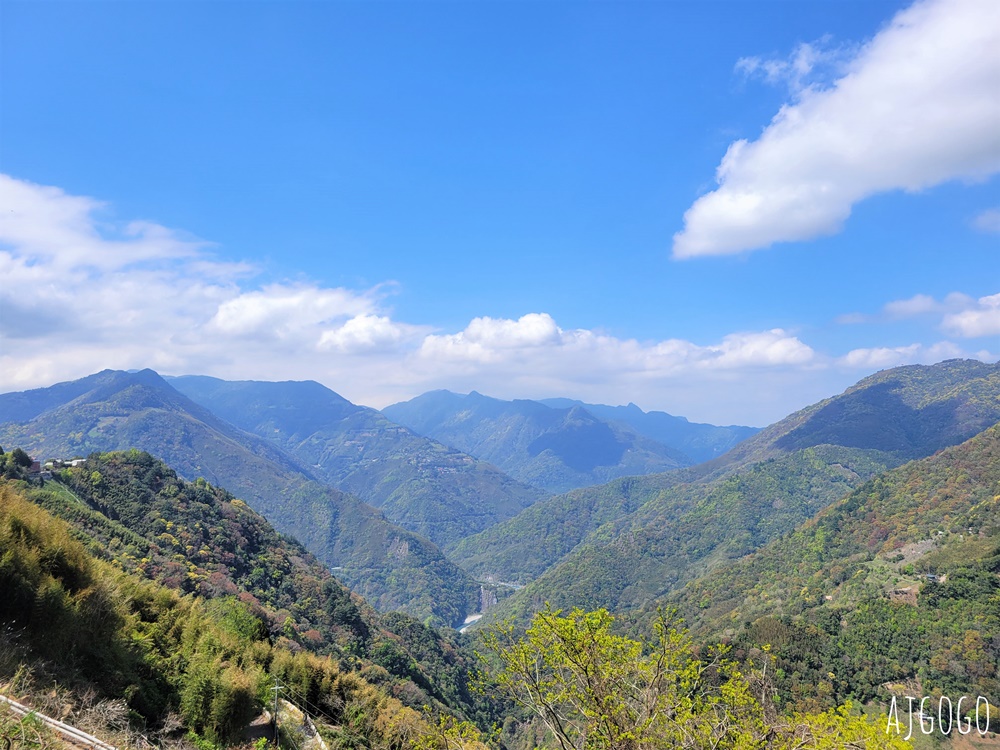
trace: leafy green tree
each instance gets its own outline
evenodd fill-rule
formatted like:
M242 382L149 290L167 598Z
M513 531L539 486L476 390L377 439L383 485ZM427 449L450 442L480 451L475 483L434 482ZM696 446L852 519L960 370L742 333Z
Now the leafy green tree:
M851 716L849 706L833 712L780 717L773 703L768 671L774 667L770 659L744 673L717 648L704 658L696 657L690 637L661 610L654 626L655 638L637 641L612 632L613 617L604 609L588 613L576 608L567 614L547 608L536 615L524 638L517 638L513 626L496 626L483 638L487 649L500 665L491 675L499 690L543 721L551 738L549 746L563 750L632 750L701 749L762 750L766 748L900 748L908 746L863 718Z

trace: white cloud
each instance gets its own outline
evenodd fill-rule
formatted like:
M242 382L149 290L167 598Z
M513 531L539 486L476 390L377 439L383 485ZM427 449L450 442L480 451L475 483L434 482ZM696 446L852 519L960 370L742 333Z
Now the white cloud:
M930 346L915 343L907 346L862 348L852 350L838 360L838 364L851 368L867 371L883 369L910 364L930 364L952 358L969 357L969 354L951 342L943 341ZM980 352L980 358L989 358L988 353Z
M5 208L0 213L0 246L16 246L20 255L33 258L35 263L44 262L48 272L68 272L79 273L95 270L107 272L151 262L195 257L209 243L182 237L177 233L151 222L137 220L118 225L98 221L97 214L106 208L104 204L87 197L70 196L58 188L38 185L0 174L0 204ZM38 268L9 266L5 270L19 272L19 276L5 279L16 283L23 277L30 277L38 273Z
M758 56L751 56L740 58L735 65L735 70L750 78L760 78L770 84L787 84L790 93L797 98L807 91L820 87L829 76L842 74L844 66L857 51L831 45L831 39L829 35L811 43L799 43L787 58L765 58Z
M394 334L384 327L364 331L366 321L378 319L382 288L355 290L323 287L314 283L278 283L242 288L258 272L248 263L215 260L208 251L209 245L152 222L107 220L107 206L91 198L69 195L61 190L0 175L0 202L7 210L0 213L0 332L6 343L0 355L0 389L11 390L77 377L106 368L152 367L176 374L188 372L247 377L296 376L296 357L320 357L321 345L324 351L355 351L388 345Z
M961 310L975 303L971 297L961 293L950 293L941 302L928 295L922 294L917 294L908 299L889 302L884 306L883 311L890 319L904 319L931 314L942 314L949 311Z
M973 226L980 231L993 234L1000 234L1000 208L992 208L981 212L973 219Z
M156 224L117 224L105 220L106 207L92 199L66 195L63 191L4 178L1 185L18 200L19 219L0 222L0 293L0 390L20 390L76 378L107 368L152 368L166 374L203 374L230 379L317 379L355 402L381 406L433 389L477 390L504 398L567 396L608 403L634 403L716 423L764 424L852 384L861 368L932 355L932 348L913 353L876 350L852 353L841 363L817 351L789 330L740 331L702 343L678 338L642 341L584 328L564 328L548 313L536 312L516 318L476 317L457 333L395 320L385 305L385 286L357 290L327 287L311 281L259 283L249 264L216 260L203 244ZM940 314L978 313L978 319L955 317L949 324L961 335L973 335L996 310L998 297L972 298L950 295L944 302L902 301L897 308L936 307ZM122 249L131 242L142 242L140 261Z
M881 314L871 315L857 312L840 315L836 319L837 324L855 324L905 320L929 316L941 317L948 313L960 312L976 306L978 302L973 298L960 292L952 292L939 300L930 295L918 293L909 298L890 301L882 307Z
M419 337L426 329L421 327L395 323L387 316L364 314L352 318L336 329L324 331L318 342L318 349L336 351L349 354L392 350L398 347L407 340Z
M968 309L946 315L942 323L943 329L951 334L967 338L974 338L1000 335L1000 293L980 298L973 303Z
M950 335L965 338L976 338L996 335L1000 334L1000 294L989 295L976 299L962 293L954 292L939 300L924 294L918 294L908 299L889 302L883 308L884 315L891 320L899 320L931 315L939 317L940 321L939 329Z
M625 340L584 329L568 330L560 329L549 315L533 313L516 320L475 318L464 331L455 334L426 336L418 353L425 361L487 363L511 368L513 378L530 362L532 373L559 368L568 374L578 367L588 372L620 369L634 373L663 374L685 371L804 365L814 360L815 352L795 337L780 329L727 335L717 344L700 346L688 341L673 339L657 342L642 343L633 339Z
M891 347L859 348L851 351L841 359L842 364L855 368L868 370L875 369L882 369L908 363L913 363L921 348L919 344L913 344L908 346L898 347Z
M674 236L673 255L677 258L738 253L785 241L802 241L838 232L856 202L875 194L898 189L917 191L954 179L979 180L1000 171L1000 97L996 96L1000 67L1000 4L992 0L924 0L897 14L847 65L847 72L828 89L806 88L795 103L784 106L756 141L739 140L730 146L717 171L718 189L698 199L684 215L685 228Z
M370 313L375 309L375 301L368 295L340 288L321 288L314 285L295 285L273 284L260 289L241 294L222 303L209 323L209 327L226 334L287 337L298 332L311 332L317 325Z
M711 357L707 362L713 366L730 367L798 365L807 364L815 358L815 352L797 338L790 336L780 328L764 332L747 334L734 334L727 336L719 347L709 347L710 351L719 353L718 358Z
M499 360L507 350L532 349L548 344L557 346L563 344L563 333L548 314L531 313L515 320L480 317L473 319L464 330L456 334L440 335L429 335L424 341L421 351L425 356L457 360L470 360L489 362Z

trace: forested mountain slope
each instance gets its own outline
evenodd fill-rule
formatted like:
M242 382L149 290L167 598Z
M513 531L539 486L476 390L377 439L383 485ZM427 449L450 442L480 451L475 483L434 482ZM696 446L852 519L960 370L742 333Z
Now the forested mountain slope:
M575 490L540 502L511 519L461 541L449 551L449 557L477 577L513 582L526 583L536 578L569 553L596 529L636 510L653 498L682 483L692 470L679 470L669 473L617 479L604 485Z
M955 359L928 366L914 365L883 370L863 379L843 393L812 405L768 427L741 443L723 457L704 466L714 475L777 455L814 445L827 444L891 453L898 462L926 456L942 448L960 443L994 424L1000 416L1000 364Z
M400 613L379 614L361 597L348 591L325 567L292 538L278 534L266 520L228 492L200 480L190 484L148 453L135 451L95 454L77 466L55 469L53 481L23 487L26 497L69 523L92 555L112 562L124 570L180 591L219 601L236 596L258 622L254 626L277 643L336 656L362 659L385 668L416 708L437 701L458 710L471 711L473 700L466 686L470 664L457 652L452 631L437 632Z
M268 440L307 465L318 478L379 508L393 521L445 547L512 516L545 496L544 492L516 481L489 464L393 423L376 410L354 404L316 382L232 382L201 376L170 378L171 385L224 420Z
M528 613L544 602L627 609L661 597L717 564L747 554L811 517L815 512L885 470L970 437L1000 419L1000 367L973 361L949 361L938 365L895 368L866 378L843 394L797 412L740 444L726 456L668 477L665 488L644 477L639 487L646 497L626 497L612 485L582 490L573 500L600 507L600 512L588 511L589 519L613 517L618 505L629 511L596 528L591 524L568 525L575 533L586 532L570 554L554 560L545 574L506 602L513 612ZM548 512L547 523L554 526L573 515L574 503L558 496L532 509L533 518L519 516L463 543L454 556L462 565L471 560L480 539L489 539L492 554L474 559L477 573L489 571L506 580L524 572L500 569L500 564L511 559L507 549L528 544L539 529L534 522ZM544 561L534 560L536 570Z
M17 405L14 413L29 420L0 424L0 445L18 445L40 458L84 456L93 451L140 449L159 457L188 479L202 477L237 494L281 531L295 536L325 564L338 568L339 577L381 610L400 609L421 617L456 625L478 606L479 588L428 540L388 522L380 512L352 496L317 482L307 468L270 443L228 424L175 390L154 372L147 370L136 373L106 371L85 379L87 388L82 394L67 385L19 394L0 394L0 419L6 419L8 402ZM74 395L70 400L54 405L57 395Z
M624 476L661 472L691 464L692 460L685 454L641 434L626 424L609 423L577 405L564 408L552 407L530 400L503 401L474 392L464 395L434 390L411 400L386 407L382 412L395 422L494 464L513 477L554 492L562 492Z
M720 567L691 583L672 600L681 604L687 620L698 629L719 630L764 615L796 614L829 601L834 608L852 600L867 584L883 590L887 581L877 581L878 573L891 576L890 589L917 588L918 584L947 567L969 563L1000 546L1000 424L962 443L926 458L910 462L872 479L794 530L742 559Z
M793 700L826 694L828 700L889 698L888 683L918 686L917 694L1000 695L1000 424L959 445L899 467L869 481L795 530L743 559L719 567L669 598L695 630L709 637L725 634L739 644L772 642L785 678L780 688ZM650 605L645 618L654 616Z

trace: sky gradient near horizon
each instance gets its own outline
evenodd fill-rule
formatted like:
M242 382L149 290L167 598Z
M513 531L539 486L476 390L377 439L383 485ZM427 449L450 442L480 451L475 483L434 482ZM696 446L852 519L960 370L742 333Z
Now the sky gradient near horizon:
M765 425L885 367L961 357L1000 358L1000 8L994 0L640 1L204 2L0 2L0 392L40 387L110 368L259 380L314 379L358 403L379 407L437 388L509 398L567 397L660 410L716 424Z

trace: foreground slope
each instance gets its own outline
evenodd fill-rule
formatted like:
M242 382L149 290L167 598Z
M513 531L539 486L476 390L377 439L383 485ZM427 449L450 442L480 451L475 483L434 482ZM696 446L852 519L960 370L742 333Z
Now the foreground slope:
M415 709L392 695L399 683L387 680L387 670L372 662L319 657L284 638L271 638L260 610L228 594L207 601L121 571L111 550L83 532L94 553L112 558L112 563L99 559L73 537L74 530L25 497L33 490L0 479L0 584L5 595L0 598L0 679L21 698L77 724L76 716L104 719L103 735L113 730L120 746L187 746L192 742L215 747L239 743L249 721L260 714L269 687L277 680L282 684L284 698L308 707L315 720L323 723L327 740L337 747L405 747L436 734ZM268 561L261 561L262 569L275 572Z
M416 431L490 462L517 479L558 493L624 476L661 472L692 464L691 459L679 451L650 439L625 424L611 423L597 417L579 405L559 408L528 400L503 401L474 392L464 395L443 391L433 391L411 400L386 407L382 412L391 419Z
M316 382L232 382L201 376L170 378L172 386L233 425L271 441L309 467L319 478L378 507L394 522L445 546L512 516L545 496L544 492L516 481L488 464L396 425L378 411L352 403Z
M135 450L91 455L84 463L55 470L52 481L25 488L28 498L71 524L93 555L110 560L123 569L176 590L220 602L236 597L259 622L253 626L277 643L340 657L350 654L389 670L390 680L415 708L437 701L458 710L469 710L473 701L466 687L469 664L455 651L453 631L436 632L400 613L378 614L359 595L350 593L327 569L292 538L278 534L266 520L228 492L200 480L190 484L148 453Z
M0 396L0 418L6 420L8 402L18 405L11 411L22 420L0 425L0 445L21 445L34 456L67 458L102 451L140 448L162 459L190 480L201 476L236 493L281 531L293 535L327 565L338 568L338 576L380 610L402 609L422 618L431 617L448 624L459 624L476 606L480 588L447 559L431 541L388 522L380 512L354 497L317 482L308 469L270 443L230 425L175 390L152 370L133 373L106 371L79 381L87 389L65 386ZM64 394L72 397L65 402L53 396Z
M884 470L971 437L1000 419L1000 366L954 360L931 366L903 367L877 373L837 396L795 413L740 444L726 456L671 476L658 486L647 476L630 488L631 497L612 485L581 491L573 503L557 497L530 510L536 520L548 511L547 524L558 524L573 514L573 506L582 501L600 509L589 516L597 521L612 516L619 505L629 511L598 527L585 523L576 529L581 536L570 553L554 560L545 573L506 602L512 611L527 614L548 600L555 605L605 606L626 610L665 595L718 564L746 554L794 528L825 506ZM470 567L480 541L489 540L492 555L474 559L478 574L490 570L502 580L513 580L522 570L503 570L496 563L509 561L503 545L544 544L535 525L521 525L521 515L461 544L452 557Z

